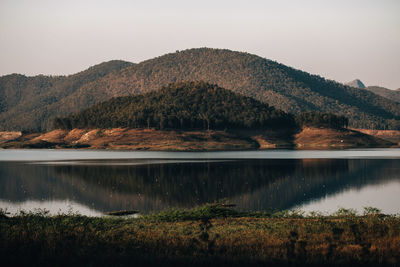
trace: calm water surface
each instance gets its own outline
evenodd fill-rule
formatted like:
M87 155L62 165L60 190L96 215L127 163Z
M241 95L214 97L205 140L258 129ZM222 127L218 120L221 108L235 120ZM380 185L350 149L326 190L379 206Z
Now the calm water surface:
M293 151L287 150L232 152L142 152L71 150L0 150L0 208L16 213L20 210L33 210L39 208L50 210L54 214L72 211L91 216L100 216L108 211L127 209L139 210L143 214L171 208L187 208L206 203L223 200L236 204L239 210L278 210L299 208L306 211L332 212L340 207L353 208L361 211L366 206L378 207L387 213L400 213L400 149L364 149L358 150L324 151Z

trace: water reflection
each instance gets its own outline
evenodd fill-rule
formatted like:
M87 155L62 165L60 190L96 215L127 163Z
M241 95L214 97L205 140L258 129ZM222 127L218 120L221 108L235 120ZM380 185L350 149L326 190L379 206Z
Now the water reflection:
M211 161L207 160L186 161L182 160L144 160L120 160L64 161L60 164L55 162L36 164L20 162L0 162L0 207L14 207L28 202L39 203L44 208L54 202L71 201L84 214L92 215L93 213L124 209L134 209L146 213L157 211L172 207L190 207L223 199L236 204L240 210L255 210L288 209L322 201L328 197L333 197L353 189L353 197L357 198L357 190L368 186L377 187L381 184L400 180L400 159L288 159L238 160ZM397 194L392 197L393 202L387 204L398 203L400 199ZM91 213L78 206L84 205ZM383 197L386 192L380 191Z

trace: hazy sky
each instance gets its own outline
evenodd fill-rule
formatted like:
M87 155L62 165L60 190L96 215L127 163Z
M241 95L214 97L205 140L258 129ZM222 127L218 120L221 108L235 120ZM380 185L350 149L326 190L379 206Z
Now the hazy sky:
M0 0L0 74L20 73L29 75L44 74L70 74L107 60L116 59L138 62L178 50L197 47L227 48L233 50L249 52L287 65L342 82L359 78L367 85L379 85L394 89L400 87L400 0L250 0L244 1L226 0L204 0L200 1L180 0L163 1L149 0L138 1L132 0L87 1L64 0Z

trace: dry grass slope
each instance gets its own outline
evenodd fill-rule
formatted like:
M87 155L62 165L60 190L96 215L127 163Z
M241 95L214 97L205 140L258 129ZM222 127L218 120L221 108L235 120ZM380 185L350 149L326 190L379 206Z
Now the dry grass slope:
M296 135L294 141L297 148L342 148L365 147L389 147L394 145L392 142L375 137L358 131L353 130L341 129L339 130L335 129L323 128L305 127L300 133Z

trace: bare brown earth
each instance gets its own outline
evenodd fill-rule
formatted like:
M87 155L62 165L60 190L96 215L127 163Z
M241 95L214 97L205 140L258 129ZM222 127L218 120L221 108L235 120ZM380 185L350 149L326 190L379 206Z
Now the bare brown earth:
M73 148L142 150L173 151L207 151L230 150L246 150L280 148L296 148L300 149L319 148L325 149L334 148L369 147L390 147L396 144L358 131L345 129L339 130L323 128L313 128L307 127L294 136L280 132L268 131L244 130L228 132L224 131L186 131L143 129L128 129L124 128L102 129L91 129L55 130L45 133L27 134L23 135L15 133L0 133L0 148Z
M400 131L396 130L378 130L360 129L354 129L354 130L376 137L395 143L399 145L400 145Z
M258 148L257 143L251 139L241 138L233 134L222 131L163 131L151 129L132 129L115 128L111 129L94 129L86 130L82 129L64 130L55 130L35 136L28 140L22 136L12 141L3 142L2 148L80 148L103 149L151 150L191 151L237 150L245 150Z
M390 147L396 145L389 141L378 138L358 131L346 129L339 129L341 130L334 129L322 128L306 127L299 133L295 137L294 143L295 143L297 148L342 148L365 147Z
M0 144L6 142L10 140L13 140L21 136L22 134L23 133L16 131L10 132L6 132L2 131L4 132L0 132Z

